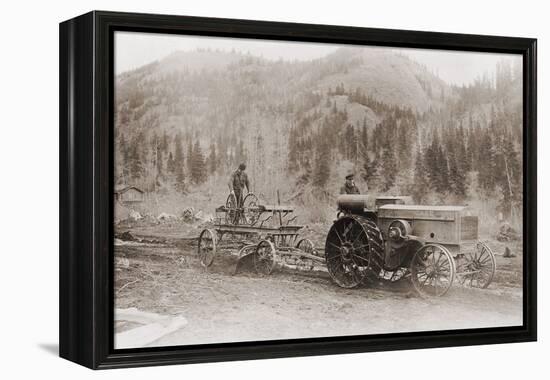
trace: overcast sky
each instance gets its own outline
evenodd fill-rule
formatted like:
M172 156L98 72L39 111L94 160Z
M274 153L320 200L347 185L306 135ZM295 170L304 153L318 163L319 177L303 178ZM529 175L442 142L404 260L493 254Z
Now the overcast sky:
M343 45L337 45L314 43L288 42L210 37L203 37L127 32L115 32L115 70L117 74L130 70L163 58L175 51L187 51L199 48L217 49L227 51L236 50L274 60L281 58L285 60L309 60L322 57L332 52ZM511 55L487 53L457 52L438 50L414 49L391 49L395 51L408 56L426 66L448 83L460 85L469 83L486 72L490 74L494 73L496 63L503 59L517 60L521 61L521 55Z

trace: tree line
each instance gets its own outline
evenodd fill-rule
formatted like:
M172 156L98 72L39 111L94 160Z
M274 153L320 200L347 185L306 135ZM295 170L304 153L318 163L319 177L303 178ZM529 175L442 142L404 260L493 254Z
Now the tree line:
M160 135L155 132L148 136L143 132L138 133L132 138L128 139L122 134L118 134L116 148L117 158L116 163L118 176L117 183L121 184L133 184L148 192L173 189L184 194L193 186L201 185L212 175L220 171L225 171L241 162L246 162L247 158L243 141L235 137L232 142L235 148L229 148L220 140L211 142L207 149L203 148L200 138L191 134L177 133L172 137L165 131Z
M348 94L342 86L327 94L326 108L330 109L319 122L307 116L300 120L290 131L288 141L289 148L288 169L297 176L297 184L301 186L310 185L321 190L325 187L331 175L342 177L342 173L330 173L339 166L334 162L346 161L351 162L356 172L372 192L411 194L417 202L449 201L449 197L456 202L464 202L468 197L480 199L498 197L500 211L510 214L512 207L521 205L522 172L521 167L521 146L517 137L521 130L521 124L509 115L510 111L505 108L497 109L493 106L487 119L471 113L446 120L439 112L429 111L425 114L418 114L407 108L387 105L371 100L358 89ZM336 94L365 105L374 101L381 121L370 129L365 118L358 126L351 123L345 109L338 109L335 102L330 103L331 96Z
M255 83L278 82L277 77L261 76L247 67L244 62L237 65L229 77L220 73L210 75L182 73L150 79L154 65L141 69L128 85L118 93L116 149L117 183L137 185L147 191L174 191L185 193L216 175L228 175L241 161L256 169L253 180L270 188L280 181L292 181L297 188L312 189L322 196L332 177L344 178L338 171L343 162L350 164L361 181L374 193L412 194L417 202L450 201L462 202L468 198L498 198L501 211L508 213L512 207L521 204L522 172L521 121L521 107L510 102L507 94L519 79L516 68L501 65L494 82L484 77L468 86L455 87L437 99L439 104L423 112L382 102L363 88L348 88L342 83L322 91L294 89L287 96L283 86L266 86L270 91L251 85ZM347 112L350 104L357 104L369 109L376 115L376 120L365 117L361 120ZM223 86L222 80L232 80L249 86ZM308 67L285 65L284 69L300 72ZM421 85L429 89L430 84L426 82Z

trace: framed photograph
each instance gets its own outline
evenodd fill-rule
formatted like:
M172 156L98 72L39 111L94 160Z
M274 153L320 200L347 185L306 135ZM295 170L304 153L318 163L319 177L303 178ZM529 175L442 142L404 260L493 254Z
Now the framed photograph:
M60 356L94 369L122 367L532 341L536 339L536 39L271 22L93 11L60 24Z

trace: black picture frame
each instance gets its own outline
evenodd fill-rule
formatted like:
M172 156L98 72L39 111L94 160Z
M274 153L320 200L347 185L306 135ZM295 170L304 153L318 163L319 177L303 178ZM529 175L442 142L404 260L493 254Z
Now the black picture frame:
M537 264L536 231L537 211L536 166L537 80L537 39L395 30L228 19L93 11L60 24L60 251L60 356L93 369L269 358L438 347L535 341L537 336ZM458 330L270 341L113 350L113 121L113 35L115 31L131 31L327 43L437 49L521 54L523 58L523 170L524 174L523 325L515 327Z

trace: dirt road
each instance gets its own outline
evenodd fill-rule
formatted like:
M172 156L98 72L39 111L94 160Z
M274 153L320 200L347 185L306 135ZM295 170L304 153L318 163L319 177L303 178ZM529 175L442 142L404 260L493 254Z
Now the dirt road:
M119 242L115 247L116 270L115 274L116 308L136 307L141 310L166 315L183 316L189 321L185 327L161 338L151 344L155 346L258 340L264 340L448 329L458 329L518 325L522 324L522 294L517 282L517 271L502 265L505 271L497 273L496 280L489 289L481 290L454 286L445 297L425 300L413 294L406 283L374 283L358 289L343 289L336 286L325 272L300 272L280 269L266 278L253 273L233 274L237 259L230 255L219 255L208 270L201 267L196 256L196 239L180 239L182 229L158 228L133 229L131 234L145 238L144 242ZM116 323L116 333L132 328L132 324Z

